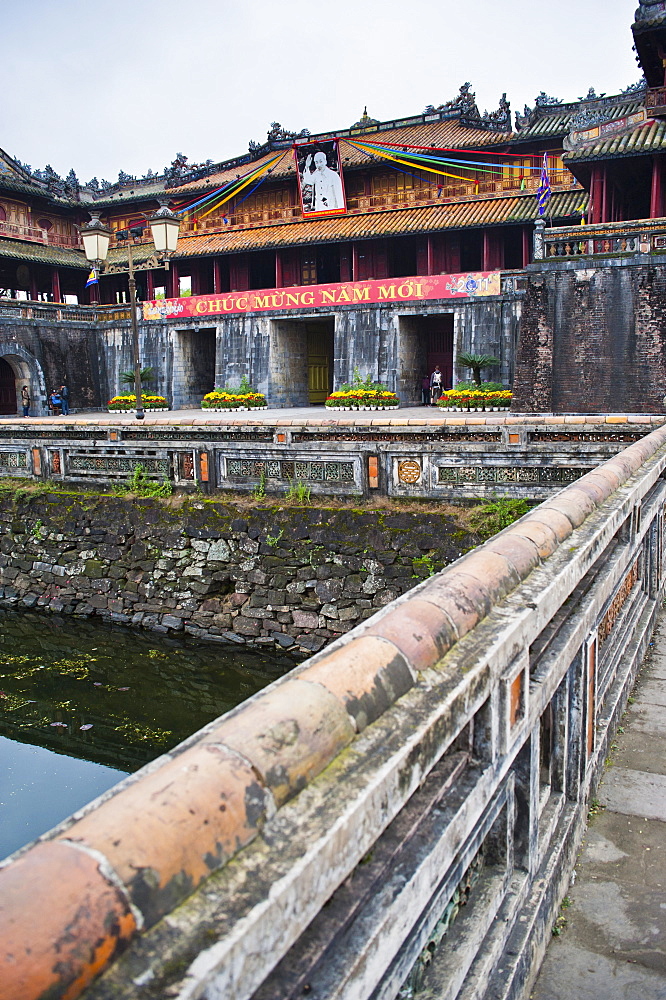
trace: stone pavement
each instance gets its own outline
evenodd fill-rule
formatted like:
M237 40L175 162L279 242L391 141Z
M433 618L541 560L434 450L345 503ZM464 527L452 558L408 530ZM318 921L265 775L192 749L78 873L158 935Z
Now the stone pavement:
M652 649L645 660L612 755L612 764L607 769L598 793L600 811L592 818L576 868L576 877L567 899L570 904L562 909L562 933L551 942L532 996L533 1000L666 1000L666 611L662 611L653 639Z
M620 424L625 423L662 425L666 419L665 415L625 414L535 414L516 414L509 412L453 412L431 407L417 406L385 411L355 410L344 411L327 409L323 406L269 408L260 410L217 412L196 408L154 413L146 412L144 424L171 425L230 425L267 424L284 426L310 424L350 425L376 424L397 426L430 424L439 425L530 424ZM134 414L85 411L63 416L45 416L24 418L16 415L0 416L0 427L4 421L19 422L32 426L59 424L135 424Z

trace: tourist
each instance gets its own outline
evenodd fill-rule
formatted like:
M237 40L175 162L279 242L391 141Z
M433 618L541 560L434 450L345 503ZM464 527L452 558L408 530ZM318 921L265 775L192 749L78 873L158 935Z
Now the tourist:
M21 390L21 398L23 410L23 417L29 417L29 410L31 401L28 386L24 385Z
M431 393L430 392L431 385L430 378L427 374L423 374L421 380L421 393L422 405L426 406L429 405Z
M430 405L435 407L442 392L442 372L437 364L430 377L429 383L430 387Z
M61 407L61 411L63 415L69 415L69 391L67 386L63 384L60 389Z
M61 397L58 391L54 388L51 393L49 399L49 405L53 415L58 415L61 411L61 406L62 402Z

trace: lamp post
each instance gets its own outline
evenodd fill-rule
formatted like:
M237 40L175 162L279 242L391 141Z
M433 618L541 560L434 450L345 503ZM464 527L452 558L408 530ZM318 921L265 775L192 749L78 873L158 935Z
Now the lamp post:
M152 260L148 266L134 268L131 239L142 237L145 226L133 226L129 230L115 231L116 241L127 240L128 256L128 265L127 269L130 297L135 395L135 415L137 420L144 420L141 383L141 370L137 311L135 270L151 269L158 267L169 268L169 257L176 251L180 221L165 203L147 221L150 228L156 252L162 260L161 265ZM98 213L91 212L91 222L81 228L81 235L87 259L102 273L103 264L107 257L112 230L101 223ZM113 273L125 270L114 266Z

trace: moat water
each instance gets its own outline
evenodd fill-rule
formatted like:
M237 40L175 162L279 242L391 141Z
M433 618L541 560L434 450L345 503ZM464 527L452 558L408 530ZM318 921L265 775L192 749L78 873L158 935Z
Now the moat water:
M265 655L240 647L198 642L62 618L0 611L0 859L41 835L89 801L257 691L294 665L286 659Z

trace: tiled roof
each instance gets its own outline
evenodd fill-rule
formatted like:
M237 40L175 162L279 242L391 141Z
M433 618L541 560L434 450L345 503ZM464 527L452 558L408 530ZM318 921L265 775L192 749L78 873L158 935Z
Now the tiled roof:
M634 113L643 107L644 95L632 95L625 98L617 97L559 105L550 105L538 108L532 113L532 122L517 133L513 140L518 142L565 135L569 132L573 118L585 111L596 112L607 112L612 108L612 118L620 118Z
M480 146L505 145L510 138L510 134L463 125L457 117L416 125L409 125L387 129L378 128L341 138L340 150L343 166L348 167L358 166L372 161L371 157L355 149L349 142L365 140L400 145L418 145L445 148L474 148ZM172 197L215 188L259 168L281 151L277 147L254 161L220 170L206 177L169 190ZM284 158L271 173L275 177L283 178L295 175L295 163L291 147L286 147Z
M0 239L0 257L8 258L83 269L89 269L91 265L87 262L83 253L75 250L37 243Z
M182 237L178 243L177 258L231 253L296 245L335 242L414 233L425 233L475 227L527 223L537 219L537 200L532 192L509 197L477 199L447 204L381 211L261 227L211 232ZM547 214L557 219L575 218L582 205L587 205L587 194L578 190L554 193L548 205ZM136 248L148 254L150 248Z
M666 123L662 120L649 119L649 120L623 134L611 137L594 140L564 154L563 159L565 163L582 161L643 155L666 149Z

